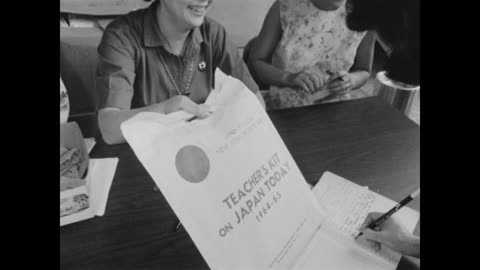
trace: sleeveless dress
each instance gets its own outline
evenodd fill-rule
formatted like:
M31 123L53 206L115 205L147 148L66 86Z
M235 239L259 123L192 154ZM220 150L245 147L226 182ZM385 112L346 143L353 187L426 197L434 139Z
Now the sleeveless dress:
M308 0L279 0L281 25L283 35L272 56L272 63L275 67L295 73L305 70L312 71L326 79L330 76L327 72L349 71L354 62L357 49L366 32L355 32L348 29L346 25L346 17L345 4L335 11L324 11L317 8ZM269 106L273 109L278 109L304 106L314 104L317 95L308 94L304 91L285 87L272 86L270 88L270 99ZM369 95L359 88L342 96L327 100L328 102L363 97Z

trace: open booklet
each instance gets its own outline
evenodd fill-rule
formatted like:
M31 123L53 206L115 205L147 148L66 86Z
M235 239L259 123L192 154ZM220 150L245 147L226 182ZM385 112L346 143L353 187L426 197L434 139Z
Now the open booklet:
M311 242L306 250L298 260L294 268L301 269L396 269L401 257L400 254L384 246L379 250L373 247L362 237L356 240L354 238L369 212L386 212L396 205L396 202L369 190L332 173L325 172L313 191L320 204L325 207L328 212L324 223ZM419 213L407 207L404 207L394 214L408 231L413 232L419 219Z
M121 128L125 138L164 196L190 236L211 269L292 269L305 252L309 251L317 232L334 220L328 207L322 206L324 202L317 200L271 121L254 94L238 80L216 70L215 87L206 102L215 109L209 118L190 121L191 116L182 111L166 115L157 113L141 113L122 123Z

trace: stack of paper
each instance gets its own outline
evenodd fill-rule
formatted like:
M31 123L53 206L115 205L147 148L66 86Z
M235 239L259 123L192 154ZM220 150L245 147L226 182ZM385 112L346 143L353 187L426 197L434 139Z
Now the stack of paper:
M89 161L88 174L86 178L86 186L90 195L90 207L80 212L64 217L60 219L60 226L66 225L72 223L91 218L95 216L103 216L105 209L111 184L113 179L118 161L118 158L108 158L104 159L90 159Z

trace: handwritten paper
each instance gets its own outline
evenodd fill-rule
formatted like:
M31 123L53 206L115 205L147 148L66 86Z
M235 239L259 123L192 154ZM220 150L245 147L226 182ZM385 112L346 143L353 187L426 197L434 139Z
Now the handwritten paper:
M332 175L327 172L324 176L314 188L313 191L318 201L329 213L325 221L331 226L335 227L347 236L353 236L355 235L370 211L375 199L375 195L370 192L367 187L361 187L349 181L345 181Z
M362 187L330 172L325 172L313 191L321 206L326 209L328 214L325 219L324 225L317 233L314 239L296 265L296 269L312 269L316 268L335 269L395 269L402 255L384 246L380 250L374 249L372 245L363 238L357 240L353 239L369 212L385 212L395 205L395 202L371 191L366 187ZM419 218L419 213L405 206L395 214L406 225L408 230L412 232Z

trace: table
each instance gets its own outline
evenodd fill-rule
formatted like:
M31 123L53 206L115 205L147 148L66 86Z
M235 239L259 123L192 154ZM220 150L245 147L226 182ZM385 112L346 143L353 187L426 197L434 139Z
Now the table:
M419 146L420 134L420 127L377 97L362 99L273 112L268 113L309 184L315 184L326 170L330 171L361 185L367 185L371 190L398 201L418 187L420 180ZM119 161L116 173L113 181L104 216L68 225L60 228L60 269L207 269L209 268L183 227L178 232L174 232L178 220L161 193L153 190L154 183L129 146L125 144L111 146L100 143L92 149L91 158L119 157ZM420 199L408 205L419 212ZM415 232L420 233L419 224Z

